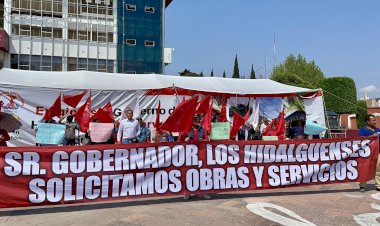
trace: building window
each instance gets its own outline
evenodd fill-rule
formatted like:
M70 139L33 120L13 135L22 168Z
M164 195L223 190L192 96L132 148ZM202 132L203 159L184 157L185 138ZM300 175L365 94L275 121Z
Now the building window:
M43 71L62 71L62 58L60 57L45 56L31 55L12 55L11 58L11 68L16 69L24 70Z
M68 71L77 71L82 70L93 71L104 72L113 73L113 61L111 60L97 59L74 58L68 58L67 64L68 68L67 66Z
M145 40L145 46L154 47L155 45L155 41Z
M145 5L144 11L147 13L154 13L154 7L146 6Z
M136 39L127 39L126 41L127 45L136 45Z
M93 14L102 17L111 16L113 15L112 6L112 1L108 0L94 0L96 1L90 0L82 0L82 3L77 4L81 8L80 12L82 13L89 14ZM75 4L75 0L72 3L72 0L69 0L69 14L75 13L77 11L77 7Z
M126 10L129 11L136 11L136 5L130 4L126 4Z

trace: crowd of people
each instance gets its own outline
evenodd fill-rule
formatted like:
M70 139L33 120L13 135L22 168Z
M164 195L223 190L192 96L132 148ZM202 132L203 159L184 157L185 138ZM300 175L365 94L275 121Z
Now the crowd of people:
M88 130L82 138L78 140L78 136L80 129L80 125L74 121L73 115L68 114L63 116L57 121L51 119L41 122L45 123L60 124L65 126L63 145L74 145L105 144L129 144L134 143L157 142L192 141L201 141L206 140L207 132L202 126L201 121L203 115L194 115L192 126L190 130L184 133L175 134L170 131L158 130L151 131L142 118L133 118L133 110L126 108L124 111L126 117L119 122L115 122L113 130L107 142L103 142L99 143L91 141L91 130ZM236 140L256 140L260 139L264 136L276 136L278 131L275 123L263 117L260 125L255 128L251 124L246 121L239 129L237 135ZM305 134L304 127L304 121L300 120L286 123L286 130L285 135L286 139L306 139L309 137ZM360 128L358 135L362 137L379 137L380 133L380 129L376 127L376 119L374 115L368 115L366 118L366 126ZM0 127L0 146L7 146L7 143L10 139L8 132ZM380 191L380 155L376 167L376 171L375 182L376 190ZM212 117L212 122L219 122L220 116L217 112L213 112ZM366 183L360 183L360 191L365 192ZM205 199L210 199L210 195L203 195ZM314 135L309 139L315 139L320 137ZM189 200L192 196L185 196L184 199ZM95 117L92 122L100 122ZM40 146L45 146L49 144L36 144Z
M68 114L63 116L57 121L50 119L45 121L41 120L40 122L46 123L61 124L65 126L65 133L62 145L79 145L102 144L127 144L134 143L157 142L191 141L202 141L209 137L205 134L208 133L201 125L201 121L205 114L194 114L193 125L191 129L185 133L176 133L169 131L153 129L153 132L141 118L134 118L133 109L127 108L124 110L125 118L117 122L114 122L114 128L108 141L99 143L91 141L91 131L89 130L83 135L79 136L80 126L74 119L73 115ZM262 123L255 128L252 124L247 121L240 127L237 133L236 140L259 140L266 136L277 136L277 125L265 117L261 118ZM286 123L285 139L305 139L309 137L304 132L304 121L300 120ZM213 111L212 116L212 122L220 122L220 115L217 111ZM6 140L5 135L0 135L0 141ZM95 118L91 122L96 123L101 122ZM46 146L46 144L36 144L40 146ZM314 140L317 137L313 136Z

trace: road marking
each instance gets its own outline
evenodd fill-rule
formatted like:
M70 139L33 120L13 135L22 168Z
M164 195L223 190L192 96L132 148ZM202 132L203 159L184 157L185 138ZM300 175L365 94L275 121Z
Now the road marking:
M287 226L314 226L316 225L312 223L303 218L292 211L283 207L274 204L262 202L257 202L246 205L248 206L245 207L252 212L264 218L282 225ZM268 210L265 208L272 208L278 210L291 217L295 219L291 219ZM298 220L293 220L296 219Z

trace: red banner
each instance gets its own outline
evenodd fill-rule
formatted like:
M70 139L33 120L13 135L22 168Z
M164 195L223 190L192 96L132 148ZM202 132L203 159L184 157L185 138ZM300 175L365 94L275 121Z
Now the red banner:
M268 141L247 141L243 142L227 141L219 141L192 143L177 142L171 143L116 145L71 146L1 148L0 161L0 208L96 202L158 196L166 196L252 190L277 188L282 187L349 182L367 181L374 178L376 163L379 151L379 143L377 139L352 138L346 139Z

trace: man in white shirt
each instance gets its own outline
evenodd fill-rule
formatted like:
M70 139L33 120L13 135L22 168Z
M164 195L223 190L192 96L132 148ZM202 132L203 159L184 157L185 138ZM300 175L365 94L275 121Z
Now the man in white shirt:
M126 119L121 120L119 127L119 129L117 135L117 143L119 144L123 143L124 144L128 144L133 143L133 142L137 137L140 131L140 128L138 120L134 119L133 118L133 112L130 108L125 110L126 115Z

